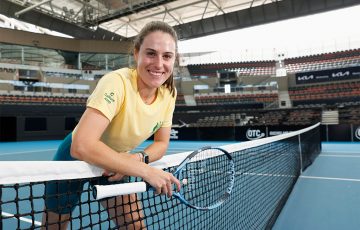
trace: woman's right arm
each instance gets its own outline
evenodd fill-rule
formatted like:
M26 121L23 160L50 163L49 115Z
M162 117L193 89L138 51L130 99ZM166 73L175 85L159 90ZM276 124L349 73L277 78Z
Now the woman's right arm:
M157 194L166 194L171 197L172 191L172 184L176 184L177 188L180 188L180 182L171 174L149 166L133 158L127 153L118 153L102 142L100 138L110 122L100 111L88 107L85 111L80 120L73 138L71 149L71 155L75 158L84 161L102 168L108 171L119 173L124 175L141 177L153 187L155 188Z

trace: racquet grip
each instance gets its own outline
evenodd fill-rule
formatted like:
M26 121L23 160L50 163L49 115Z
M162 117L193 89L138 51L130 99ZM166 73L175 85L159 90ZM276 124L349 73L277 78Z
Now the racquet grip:
M130 194L144 192L148 190L148 185L144 182L134 182L132 183L117 184L109 185L95 185L93 189L93 193L94 199L98 200L100 199L117 196L122 195L128 195Z

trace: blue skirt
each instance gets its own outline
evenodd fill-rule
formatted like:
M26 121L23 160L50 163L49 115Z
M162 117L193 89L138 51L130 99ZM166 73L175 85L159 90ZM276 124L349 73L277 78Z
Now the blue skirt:
M100 185L108 184L130 182L130 178L126 176L120 181L114 182L108 182L107 177L103 176L101 177L88 179L74 180L54 181L50 181L45 184L45 204L48 211L54 212L60 214L68 214L72 212L76 206L80 203L81 193L87 190L91 190L92 186L96 184L102 184ZM53 159L55 161L72 161L76 160L71 156L70 151L72 140L72 132L65 137L65 138L59 147ZM85 185L86 189L84 189L84 183Z

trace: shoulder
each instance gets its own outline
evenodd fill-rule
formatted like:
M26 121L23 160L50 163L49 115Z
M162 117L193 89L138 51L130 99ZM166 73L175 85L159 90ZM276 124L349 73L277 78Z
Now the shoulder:
M124 79L131 78L132 74L133 74L133 70L129 68L123 68L121 69L115 70L108 73L104 75L101 79L109 80L114 79L120 79L118 78Z
M134 70L129 68L124 68L113 71L112 71L106 74L99 80L98 85L111 85L114 87L118 87L122 85L125 87L129 85L132 85L132 81L134 72Z
M175 87L174 90L174 97L173 95L167 87L163 86L162 85L159 89L159 94L164 98L169 98L171 100L176 100L177 95L177 91Z
M131 77L134 73L135 70L131 68L125 67L126 68L122 68L111 72L113 73L120 76L125 77Z

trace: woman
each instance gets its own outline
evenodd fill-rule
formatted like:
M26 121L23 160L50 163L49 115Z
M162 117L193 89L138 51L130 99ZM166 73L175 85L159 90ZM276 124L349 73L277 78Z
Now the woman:
M138 35L134 42L134 58L136 62L136 69L125 68L111 72L103 77L88 100L86 109L74 131L63 142L55 156L55 160L73 160L73 158L93 164L105 169L104 175L109 176L109 181L117 181L123 179L123 175L141 177L155 189L155 193L171 196L173 184L180 190L180 182L171 174L147 165L144 161L148 157L150 162L160 159L165 153L169 143L173 112L175 107L176 93L173 76L174 65L177 57L177 34L168 24L161 22L151 22L144 27ZM142 212L130 212L132 206L141 211L141 205L137 200L136 194L114 198L103 203L109 210L109 215L117 214L116 224L121 226L125 222L133 222L133 228L138 229L145 226L141 220ZM46 199L46 206L49 211L43 216L43 222L50 227L52 223L63 221L60 225L54 225L55 229L66 228L73 207L57 210L59 199ZM154 142L147 147L143 153L130 154L129 152L152 135L154 135ZM54 194L56 188L47 187L46 191L48 195ZM71 204L78 204L78 198L71 198Z

